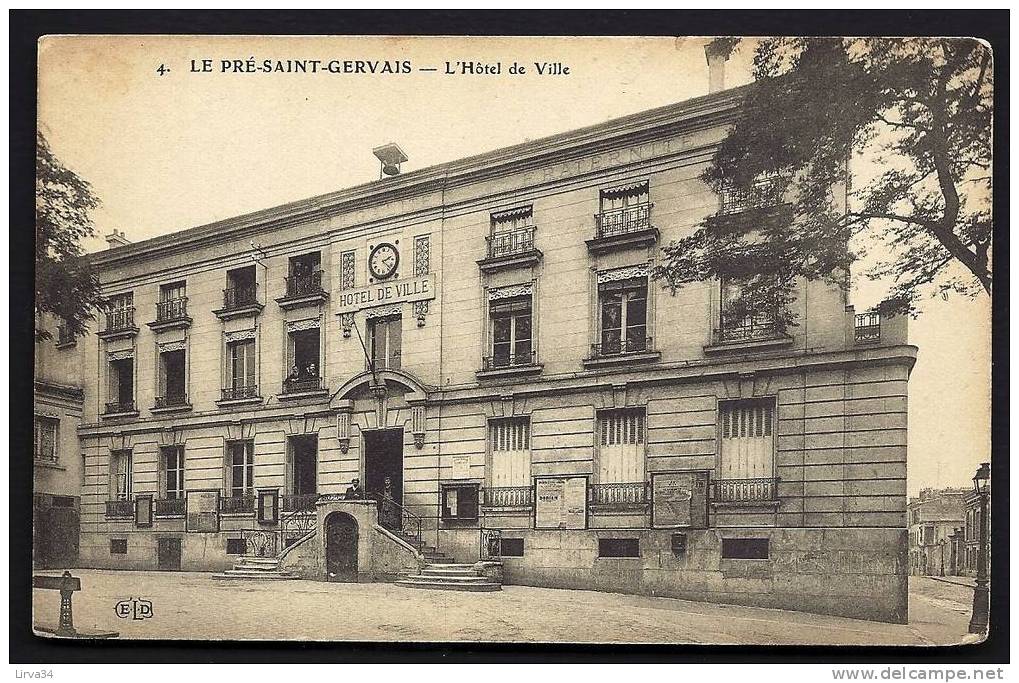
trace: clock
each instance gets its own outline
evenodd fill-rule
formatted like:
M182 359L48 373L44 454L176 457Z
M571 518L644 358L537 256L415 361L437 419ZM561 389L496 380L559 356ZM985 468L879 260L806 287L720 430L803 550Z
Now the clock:
M372 248L368 261L369 270L372 276L378 280L383 280L391 276L396 272L399 262L399 253L394 245L387 243L382 243Z

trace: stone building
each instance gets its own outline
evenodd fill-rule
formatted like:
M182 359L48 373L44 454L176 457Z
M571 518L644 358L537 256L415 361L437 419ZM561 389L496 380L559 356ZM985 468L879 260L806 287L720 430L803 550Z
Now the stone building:
M913 575L943 576L953 574L956 563L953 552L953 537L965 520L964 505L966 490L949 488L941 490L921 489L919 497L910 499L907 507L909 519L910 570Z
M958 565L960 570L958 573L968 576L977 576L977 565L980 549L981 510L980 497L974 490L968 490L964 497L964 524L962 528L959 559ZM986 562L987 571L990 572L991 567L990 554L991 537L990 516L990 486L987 488L987 512L988 516L986 532L987 533Z
M399 511L389 527L461 562L500 556L506 583L618 591L786 608L891 621L906 620L906 384L917 350L906 342L906 319L855 313L843 290L822 282L797 283L797 325L783 332L766 313L737 320L725 314L725 298L739 283L701 282L673 293L648 277L665 244L688 234L707 215L780 200L763 186L751 196L717 196L699 178L739 105L742 90L733 89L546 138L98 253L94 260L113 306L96 334L81 342L86 393L81 440L87 468L82 510L82 560L93 567L219 570L277 531L283 546L310 536L308 507L322 494L342 494L356 477L371 495L381 496L387 482ZM376 149L391 174L405 158L395 145Z
M78 561L80 499L83 481L83 457L80 450L77 431L82 419L83 394L80 384L82 378L74 341L65 328L47 316L36 319L36 328L46 328L53 338L35 343L34 376L33 506L33 566L40 568L64 568L76 566Z

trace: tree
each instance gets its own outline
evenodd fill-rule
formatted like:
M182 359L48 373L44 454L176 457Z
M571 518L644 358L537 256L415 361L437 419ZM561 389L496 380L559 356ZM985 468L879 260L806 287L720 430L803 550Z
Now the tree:
M724 210L704 220L692 235L664 247L665 258L654 274L673 288L714 277L739 281L746 285L730 304L732 314L741 317L757 311L776 311L778 325L795 324L789 306L797 276L843 283L851 265L868 254L873 262L864 274L871 279L890 281L884 313L916 313L916 303L923 295L953 291L969 296L991 292L991 162L992 76L990 48L972 39L914 38L777 38L760 40L754 51L754 83L746 88L741 109L727 137L720 144L702 178L720 195L738 198L736 210ZM736 41L724 37L711 47L731 51Z
M96 234L91 212L101 204L89 183L67 168L55 157L44 135L37 133L36 221L36 272L35 309L37 314L50 313L60 319L74 337L83 336L90 320L95 318L95 309L103 305L98 278L85 259L81 245L82 240ZM36 340L50 339L53 334L37 326Z

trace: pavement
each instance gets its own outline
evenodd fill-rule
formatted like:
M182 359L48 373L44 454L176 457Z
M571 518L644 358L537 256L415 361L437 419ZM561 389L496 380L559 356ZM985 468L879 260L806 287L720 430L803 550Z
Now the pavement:
M71 571L82 580L82 591L73 595L74 625L81 629L117 631L125 639L221 639L379 641L433 641L715 644L930 645L957 644L965 640L972 594L968 587L922 577L910 577L910 624L899 625L779 610L610 593L511 586L493 593L466 593L403 588L392 584L342 584L297 580L266 583L214 581L207 573L82 570ZM48 590L33 590L36 625L52 625L58 617L59 593ZM139 603L132 603L132 598L151 602L151 614Z

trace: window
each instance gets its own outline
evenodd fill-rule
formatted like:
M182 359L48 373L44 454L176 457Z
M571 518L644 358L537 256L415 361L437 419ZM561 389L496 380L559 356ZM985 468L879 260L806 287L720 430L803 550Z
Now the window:
M600 343L594 347L597 356L604 356L649 350L649 340L647 336L648 325L647 306L648 289L646 276L598 283L599 305L599 331Z
M932 525L923 527L922 543L925 545L933 545L935 542L935 529Z
M495 213L491 214L491 234L489 241L488 257L496 257L526 252L534 249L534 231L532 209L528 206L517 209Z
M230 497L241 497L254 495L253 479L254 471L254 443L251 439L247 440L227 442L227 488Z
M603 558L640 558L639 543L639 538L598 538L598 557Z
M600 212L598 218L598 237L605 237L633 232L650 228L650 202L647 182L600 191Z
M34 426L34 459L50 463L58 463L57 441L59 422L56 418L36 416Z
M523 296L492 301L490 307L492 338L492 354L490 367L507 367L532 364L534 360L532 346L532 309L531 294Z
M227 343L228 365L228 386L238 398L247 394L245 390L251 389L250 395L255 395L256 380L255 375L255 339L245 339Z
M644 482L645 456L645 412L643 408L603 411L598 413L597 484Z
M441 492L441 505L442 519L446 521L475 521L478 517L478 484L459 484L457 485L443 485Z
M402 320L401 315L390 315L388 316L368 319L367 328L367 346L375 369L397 369L401 368Z
M290 333L288 340L288 360L289 370L284 387L287 392L313 390L321 388L319 364L320 360L320 331L318 327L309 329L297 330Z
M228 538L226 542L226 553L229 555L244 555L246 552L246 542L244 538Z
M110 539L110 554L127 554L127 539Z
M184 498L185 456L184 446L161 447L160 452L159 484L161 497L165 499L176 500Z
M289 276L287 280L287 296L302 296L322 292L322 281L321 256L319 251L290 258L289 264Z
M128 450L111 451L110 466L110 500L127 500L131 498L132 490L132 452Z
M508 419L494 420L489 423L489 434L491 465L490 470L490 487L495 488L529 487L531 482L530 466L531 462L530 451L529 418Z
M524 538L500 538L500 556L517 557L522 557L524 554Z
M769 538L722 538L721 557L724 559L769 559Z
M172 320L184 317L187 315L186 307L187 300L186 295L186 282L180 281L160 286L160 298L157 308L157 320Z
M107 331L123 330L134 326L134 320L133 293L128 293L110 297L109 302L109 308L106 314L107 324Z
M723 402L719 407L721 426L721 442L717 490L721 493L715 497L723 500L772 499L774 495L774 398ZM740 483L725 484L726 479ZM767 480L755 483L747 480Z
M250 305L256 303L256 274L254 265L230 270L227 273L227 288L224 292L224 308L229 309Z
M109 389L110 403L107 407L107 412L128 412L134 410L134 357L111 359L109 365Z
M773 338L777 332L775 316L772 312L766 311L755 312L741 315L738 311L734 310L735 303L743 296L747 286L744 281L728 278L721 281L720 307L720 320L719 325L721 341L726 342L733 342Z
M186 392L186 372L185 353L184 348L170 350L164 350L159 355L159 365L157 407L179 406L187 403Z

